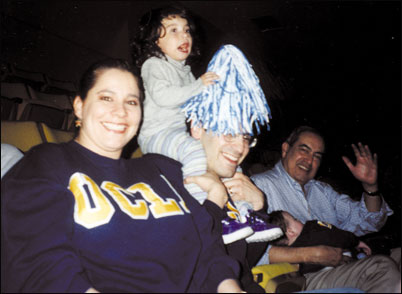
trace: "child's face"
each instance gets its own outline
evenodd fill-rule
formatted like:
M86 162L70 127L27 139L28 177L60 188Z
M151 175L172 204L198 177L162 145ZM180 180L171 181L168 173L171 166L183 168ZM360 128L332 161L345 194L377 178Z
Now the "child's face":
M175 15L163 19L162 22L163 29L162 29L160 37L157 41L157 45L161 48L162 52L171 58L177 61L183 61L187 59L191 52L192 46L192 37L190 33L190 28L186 19L180 17L180 16Z
M286 212L282 212L286 225L286 233L285 233L289 241L288 244L289 245L293 244L294 242L300 234L301 233L304 226L300 221L296 219L290 214Z

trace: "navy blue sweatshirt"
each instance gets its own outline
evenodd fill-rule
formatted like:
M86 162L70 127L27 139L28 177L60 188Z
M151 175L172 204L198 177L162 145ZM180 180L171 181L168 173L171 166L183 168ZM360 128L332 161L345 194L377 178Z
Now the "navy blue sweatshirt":
M160 155L152 154L131 160L106 158L92 152L72 140L64 144L44 144L33 148L26 155L2 180L2 272L2 290L9 292L83 292L92 287L102 292L215 292L220 282L227 278L237 279L239 268L237 262L225 254L221 235L213 231L213 220L206 210L188 194L183 185L181 166L178 162Z

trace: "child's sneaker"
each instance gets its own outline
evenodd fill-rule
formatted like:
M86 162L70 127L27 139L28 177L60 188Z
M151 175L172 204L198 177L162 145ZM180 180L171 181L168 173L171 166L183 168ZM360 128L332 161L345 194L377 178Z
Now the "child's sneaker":
M253 229L246 223L242 223L235 219L233 219L229 217L228 217L222 220L222 231L223 231L222 235L224 243L225 244L227 244L232 243L241 239L243 239L253 234Z
M256 242L265 242L274 240L282 236L283 234L282 230L277 226L269 223L269 218L267 215L266 217L253 211L249 211L246 217L247 221L246 223L254 230L254 234L250 236L245 240L249 243Z

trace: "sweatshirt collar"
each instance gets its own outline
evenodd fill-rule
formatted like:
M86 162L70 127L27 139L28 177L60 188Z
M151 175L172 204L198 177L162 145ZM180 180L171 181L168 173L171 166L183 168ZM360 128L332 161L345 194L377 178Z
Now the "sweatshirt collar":
M190 66L185 64L186 62L185 60L181 61L178 61L173 59L167 55L164 56L166 57L168 62L173 65L180 70L187 72L189 72L191 70Z

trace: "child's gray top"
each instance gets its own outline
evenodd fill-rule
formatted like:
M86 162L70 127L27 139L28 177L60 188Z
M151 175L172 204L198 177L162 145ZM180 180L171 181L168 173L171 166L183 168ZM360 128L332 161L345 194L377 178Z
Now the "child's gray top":
M191 68L183 62L176 61L169 57L165 60L157 57L152 57L145 61L141 69L141 75L144 83L145 93L143 123L139 136L148 137L167 128L185 126L185 115L179 107L191 97L200 93L203 89L203 84L200 78L196 80L191 72Z

